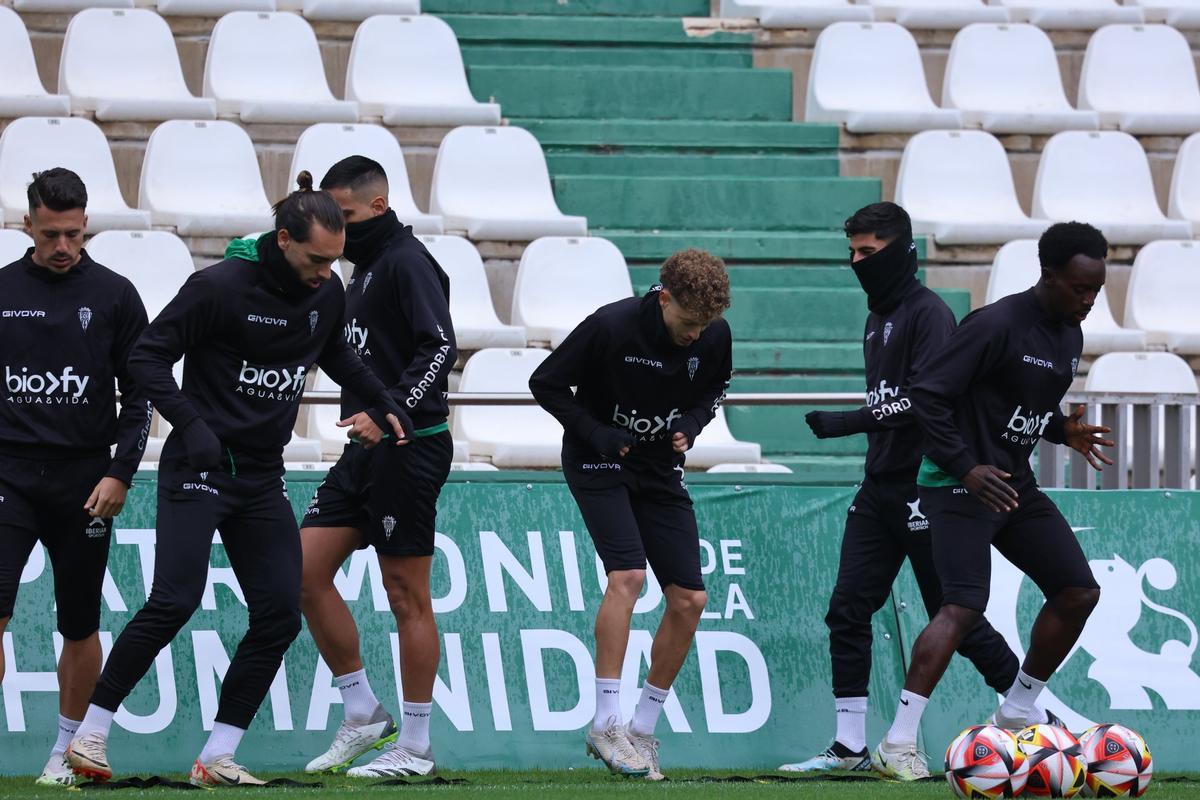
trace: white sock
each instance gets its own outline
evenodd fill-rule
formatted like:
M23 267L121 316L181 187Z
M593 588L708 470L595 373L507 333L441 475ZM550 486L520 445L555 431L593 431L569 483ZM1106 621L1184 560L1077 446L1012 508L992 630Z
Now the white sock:
M620 679L596 678L596 706L592 729L597 731L606 728L611 717L620 718Z
M851 697L835 698L837 730L835 741L854 753L860 753L866 749L866 720L868 699L865 695L860 697Z
M1000 714L1007 719L1024 721L1030 716L1036 701L1046 683L1028 675L1019 669L1018 674L1001 707Z
M928 703L929 699L903 689L894 721L885 738L890 745L916 745L917 737L921 717Z
M661 689L646 682L644 685L629 726L631 732L643 735L653 735L657 723L671 689Z
M98 733L107 738L116 712L104 709L94 704L90 704L76 733L76 737L82 737L91 733Z
M216 722L208 740L201 752L198 760L203 764L207 764L221 756L233 756L240 742L246 731L228 724Z
M429 730L432 708L432 703L412 703L405 701L402 705L402 722L397 744L417 754L424 754L430 750L430 737Z
M346 675L335 677L335 682L343 700L345 720L355 722L368 722L379 705L378 701L369 684L366 673L365 668Z
M64 754L71 741L75 736L82 722L69 719L60 714L58 717L58 734L56 742L51 752L51 756L58 756Z

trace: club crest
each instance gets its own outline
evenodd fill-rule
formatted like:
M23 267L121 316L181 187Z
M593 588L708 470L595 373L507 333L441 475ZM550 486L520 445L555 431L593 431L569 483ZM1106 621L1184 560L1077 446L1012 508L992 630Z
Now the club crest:
M699 357L690 357L687 361L687 365L689 380L694 380L700 361Z
M81 307L78 311L78 317L82 330L86 331L92 319L92 310L88 307Z
M395 517L388 515L382 518L382 524L385 533L385 537L390 540L390 536L391 536L396 524Z
M368 272L365 276L363 280L362 288L362 292L365 294L373 277L373 273Z
M319 311L314 310L309 313L310 335L315 332L318 323L319 317Z
M894 327L891 322L887 322L883 329L883 343L886 348L892 332Z

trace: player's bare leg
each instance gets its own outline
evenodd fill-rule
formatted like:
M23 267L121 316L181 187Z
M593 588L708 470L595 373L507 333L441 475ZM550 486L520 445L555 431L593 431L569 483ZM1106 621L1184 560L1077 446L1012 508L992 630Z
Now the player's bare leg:
M102 654L98 631L84 639L75 641L64 639L63 648L57 669L58 675L60 699L60 715L72 720L81 720L84 716L101 670Z
M5 663L4 650L2 644L4 634L11 617L0 618L0 682L2 682L5 674Z
M649 768L644 759L634 748L621 721L619 697L621 672L629 639L629 628L633 610L645 582L646 571L642 569L614 570L608 573L608 584L595 621L596 659L596 711L592 725L586 737L587 752L605 763L613 773L639 776L647 774Z

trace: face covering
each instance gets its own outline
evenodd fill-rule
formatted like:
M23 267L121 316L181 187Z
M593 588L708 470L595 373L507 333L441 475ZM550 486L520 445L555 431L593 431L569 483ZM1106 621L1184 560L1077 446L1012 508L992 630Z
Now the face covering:
M347 259L356 265L366 264L377 254L384 244L400 226L394 211L389 208L384 214L361 221L347 224L344 254Z
M916 244L912 240L898 239L879 251L851 265L861 285L868 297L868 308L875 314L886 314L896 307L902 298L916 282L917 262Z
M301 299L309 295L315 290L301 279L295 268L288 262L277 241L276 234L270 233L260 238L256 246L263 268L284 296L290 299Z

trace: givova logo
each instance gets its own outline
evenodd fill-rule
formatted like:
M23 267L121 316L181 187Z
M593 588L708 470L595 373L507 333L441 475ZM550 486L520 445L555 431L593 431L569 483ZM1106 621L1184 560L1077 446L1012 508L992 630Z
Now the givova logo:
M1021 405L1018 405L1009 420L1006 431L1001 435L1001 439L1020 445L1027 445L1035 443L1044 435L1047 426L1053 415L1054 411L1048 411L1040 414L1035 411L1026 412Z
M639 416L636 408L627 413L623 412L618 403L614 408L611 421L619 427L630 430L643 441L653 441L665 438L671 424L682 416L678 408L670 409L665 418L659 415L649 416Z
M268 399L292 401L298 399L303 390L307 367L302 365L291 368L272 368L250 364L245 359L239 372L236 392L252 397Z
M20 404L88 404L88 400L84 395L90 380L90 376L75 374L75 367L66 367L58 374L48 370L43 373L31 372L27 366L15 371L6 364L5 369L5 388L7 389L9 402Z

